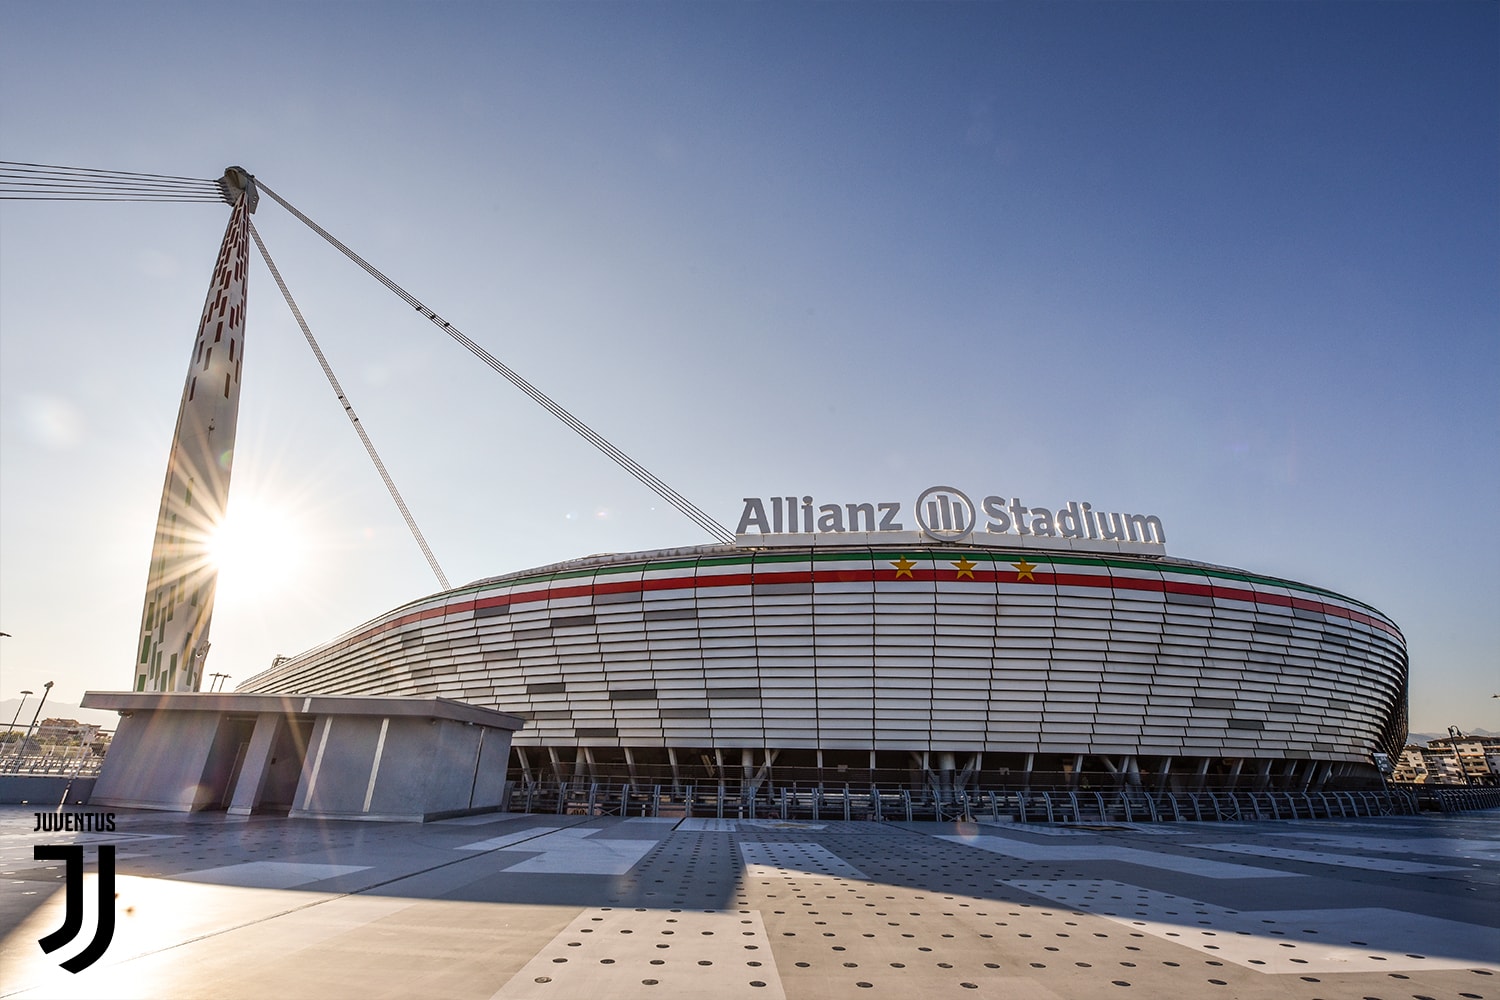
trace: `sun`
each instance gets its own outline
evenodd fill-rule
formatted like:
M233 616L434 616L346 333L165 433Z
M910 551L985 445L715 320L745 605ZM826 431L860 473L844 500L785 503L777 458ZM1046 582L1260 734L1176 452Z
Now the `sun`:
M260 599L286 589L300 573L306 552L306 533L300 521L288 506L251 494L233 496L224 520L211 532L207 542L208 565L218 573L218 589L221 596L228 591L240 599Z

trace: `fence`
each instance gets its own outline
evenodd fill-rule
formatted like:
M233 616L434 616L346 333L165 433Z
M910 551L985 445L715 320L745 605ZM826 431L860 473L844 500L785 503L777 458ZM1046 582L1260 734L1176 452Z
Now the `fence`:
M754 785L726 782L704 784L660 785L524 782L515 788L510 800L511 811L576 815L780 820L957 821L1094 824L1161 822L1249 821L1415 815L1423 808L1447 810L1500 806L1500 789L1494 790L1496 802L1463 789L1433 805L1407 790L1310 792L1264 791L1253 792L1037 791L996 790L950 791L905 788Z
M1415 796L1422 809L1447 813L1463 811L1500 808L1500 787L1490 786L1438 786L1422 784L1406 786L1406 790Z
M58 745L37 747L29 752L0 753L0 774L20 774L80 777L94 777L98 775L104 756L95 752L90 745L74 746L64 746Z

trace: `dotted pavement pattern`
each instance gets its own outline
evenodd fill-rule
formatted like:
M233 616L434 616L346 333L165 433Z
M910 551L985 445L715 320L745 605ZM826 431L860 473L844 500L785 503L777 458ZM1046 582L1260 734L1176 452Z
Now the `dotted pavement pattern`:
M1370 820L1064 827L971 824L645 819L496 814L421 825L307 821L116 811L116 831L97 834L38 833L28 808L0 806L0 997L445 997L507 1000L660 997L840 998L845 997L1186 997L1415 1000L1500 998L1500 820L1494 813ZM92 874L97 843L117 846L117 934L102 960L75 976L56 964L84 948L95 924L93 874L86 879L83 934L50 956L36 942L64 922L63 864L33 861L34 845L81 842Z

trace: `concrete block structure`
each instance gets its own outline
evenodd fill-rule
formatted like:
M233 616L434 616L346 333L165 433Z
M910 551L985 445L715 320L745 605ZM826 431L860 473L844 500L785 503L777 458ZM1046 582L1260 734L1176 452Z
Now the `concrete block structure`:
M518 717L437 698L350 697L298 697L197 693L88 692L83 707L119 710L122 719L90 799L91 804L190 812L223 808L232 813L277 812L295 817L371 820L420 821L501 808L505 797L504 768L512 733L523 724Z

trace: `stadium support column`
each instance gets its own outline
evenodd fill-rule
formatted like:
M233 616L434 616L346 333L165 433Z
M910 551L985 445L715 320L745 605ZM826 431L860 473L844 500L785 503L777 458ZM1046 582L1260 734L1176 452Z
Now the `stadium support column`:
M1273 761L1270 759L1266 759L1261 762L1257 775L1257 779L1256 786L1258 790L1269 790L1272 785L1272 777Z
M234 205L215 267L190 360L171 447L152 550L134 673L136 691L199 691L203 675L218 572L211 558L212 537L225 518L234 450L244 348L249 215L255 210L257 195L253 179L242 168L228 168L220 185Z

